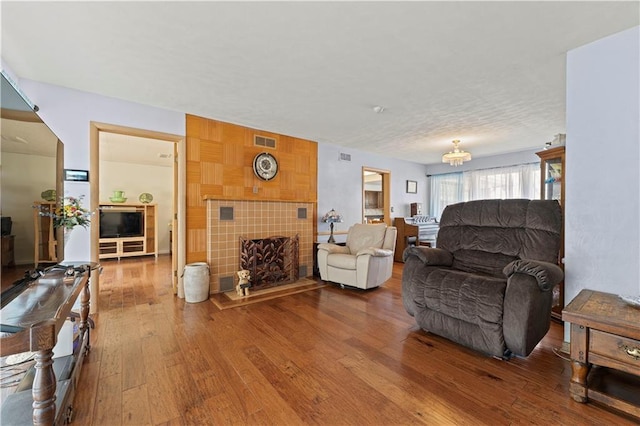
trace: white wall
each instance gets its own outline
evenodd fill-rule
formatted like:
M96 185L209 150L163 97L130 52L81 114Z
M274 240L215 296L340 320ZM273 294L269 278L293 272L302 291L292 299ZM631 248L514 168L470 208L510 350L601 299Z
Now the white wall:
M423 164L388 158L374 154L325 143L318 143L318 232L329 231L329 224L320 221L321 217L327 212L333 208L343 215L344 222L336 224L334 231L346 231L351 224L363 222L363 216L362 167L366 167L391 171L391 205L393 209L391 218L410 216L410 204L415 202L426 203L426 170ZM413 180L418 182L417 194L406 194L406 180ZM339 161L340 152L351 154L351 161ZM345 235L337 235L336 241L345 241ZM320 237L321 242L328 237Z
M101 161L100 166L100 202L108 203L115 190L123 190L128 203L139 203L139 195L145 192L153 194L153 203L157 204L158 230L158 250L160 254L169 253L170 249L168 224L171 220L173 196L173 171L171 167L125 163L121 162Z
M148 106L24 79L19 79L18 84L32 102L40 108L38 113L43 120L63 142L65 147L65 168L88 170L90 161L89 154L89 134L91 121L181 135L185 134L186 117L183 112L170 111ZM90 232L84 229L76 229L65 247L65 260L87 260L90 256ZM77 196L84 195L87 205L91 202L89 192L89 183L79 182L65 182L65 195Z
M565 298L567 303L585 288L617 294L640 295L640 147L640 27L635 27L568 52L567 61L567 124L565 236Z

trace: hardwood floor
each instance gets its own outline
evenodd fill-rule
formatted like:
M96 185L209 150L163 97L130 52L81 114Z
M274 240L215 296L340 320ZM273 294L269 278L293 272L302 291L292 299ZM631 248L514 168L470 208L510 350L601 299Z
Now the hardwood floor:
M612 425L635 424L630 420L593 405L575 403L568 395L569 363L552 352L562 344L562 326L554 323L549 334L527 359L515 358L507 362L485 356L419 330L402 306L400 284L402 264L396 263L393 278L384 286L373 291L344 290L332 285L323 288L233 309L219 310L209 301L190 305L172 295L169 256L161 256L157 261L152 257L103 262L104 269L101 276L100 309L92 336L92 351L86 360L76 397L74 424L83 425L327 424L369 424L374 425L437 424L478 425L531 424Z

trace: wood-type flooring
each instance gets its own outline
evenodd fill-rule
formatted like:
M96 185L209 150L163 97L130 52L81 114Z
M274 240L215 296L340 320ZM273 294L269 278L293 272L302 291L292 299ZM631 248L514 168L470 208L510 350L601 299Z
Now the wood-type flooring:
M400 281L403 263L395 263L393 276L383 287L368 291L343 289L335 285L228 310L220 310L209 301L190 305L172 294L169 256L161 256L157 260L151 257L104 261L99 297L100 311L95 317L91 354L86 358L74 404L74 425L206 425L210 424L293 425L309 424L328 425L507 425L511 424L574 425L627 425L635 422L592 404L580 404L569 398L570 363L553 352L562 345L563 328L554 322L550 332L529 357L504 361L485 356L418 329L402 306Z

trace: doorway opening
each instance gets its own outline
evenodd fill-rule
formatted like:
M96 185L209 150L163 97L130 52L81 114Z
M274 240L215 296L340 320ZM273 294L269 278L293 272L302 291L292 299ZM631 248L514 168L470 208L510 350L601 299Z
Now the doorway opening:
M385 223L391 226L390 207L390 190L391 192L390 184L391 180L390 175L390 171L371 168L363 167L362 171L363 219L363 223Z
M179 293L180 279L177 271L185 266L184 241L185 182L184 169L184 137L165 133L92 122L90 141L90 188L91 210L100 214L102 207L112 213L109 220L113 221L126 214L128 218L139 215L143 224L138 231L145 236L113 236L101 239L101 231L106 232L97 219L98 225L91 228L91 260L98 263L101 258L127 256L135 254L157 254L168 253L172 256L172 285L174 293ZM99 275L95 274L91 283L91 313L98 312ZM119 232L120 223L109 223L112 232ZM148 179L149 175L154 176L152 180ZM153 182L154 178L162 183Z

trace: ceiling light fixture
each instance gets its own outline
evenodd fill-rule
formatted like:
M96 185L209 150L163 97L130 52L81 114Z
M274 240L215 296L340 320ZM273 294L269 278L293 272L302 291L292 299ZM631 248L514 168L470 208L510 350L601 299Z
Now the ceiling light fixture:
M464 161L468 161L472 158L470 153L460 150L458 146L460 142L459 140L453 140L454 147L453 151L446 153L442 156L442 163L448 163L452 166L458 166L462 165Z

